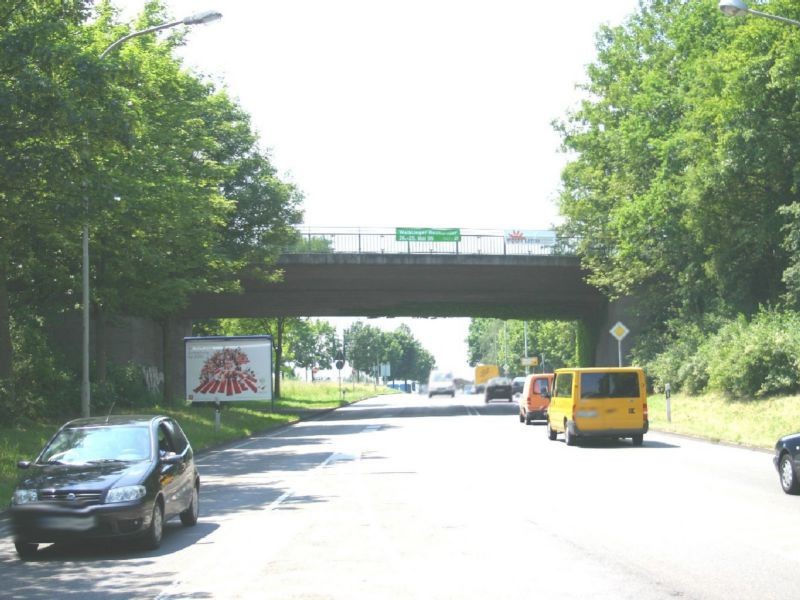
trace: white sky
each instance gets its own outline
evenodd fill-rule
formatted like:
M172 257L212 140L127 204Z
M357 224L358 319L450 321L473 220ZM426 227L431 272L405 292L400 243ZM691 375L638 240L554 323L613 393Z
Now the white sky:
M558 0L546 3L533 0L167 0L176 19L211 8L223 12L223 20L193 28L181 53L187 65L224 85L249 114L278 171L304 191L305 224L321 227L450 227L490 229L546 229L559 222L555 204L565 159L551 124L577 103L576 83L585 81L585 67L595 58L594 35L601 23L617 24L637 9L637 0ZM466 319L378 320L369 322L390 330L407 321L422 344L437 357L438 366L466 374ZM114 0L128 18L142 8L145 0Z

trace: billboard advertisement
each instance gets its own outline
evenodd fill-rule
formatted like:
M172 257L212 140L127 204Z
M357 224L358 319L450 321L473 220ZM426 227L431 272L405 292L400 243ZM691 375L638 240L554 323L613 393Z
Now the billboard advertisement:
M258 336L204 337L184 337L185 347L186 381L187 401L195 402L263 401L272 399L272 337L267 335Z
M516 244L527 244L545 246L554 246L557 240L555 231L547 230L508 230L503 233L507 243Z

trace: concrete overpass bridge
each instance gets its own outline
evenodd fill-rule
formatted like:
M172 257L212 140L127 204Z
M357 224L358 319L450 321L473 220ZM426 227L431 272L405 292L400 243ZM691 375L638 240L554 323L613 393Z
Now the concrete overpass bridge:
M312 229L302 231L302 241L279 256L278 266L285 272L282 281L271 283L245 279L242 294L196 294L182 315L159 325L134 318L119 319L106 334L110 360L122 364L132 361L152 369L164 369L163 376L172 395L181 396L184 392L183 337L192 335L192 320L211 318L296 316L321 317L345 316L358 317L400 316L423 317L492 317L508 319L554 319L577 320L584 324L585 341L595 348L594 361L596 365L612 365L617 363L617 343L607 332L618 319L633 325L623 305L609 304L601 293L585 282L586 276L570 240L557 239L553 232L522 232L514 237L495 231L458 231L457 239L422 239L423 235L401 240L395 230ZM63 339L79 339L76 334L66 331ZM622 350L630 346L631 335Z
M245 281L243 294L201 294L194 296L185 313L187 318L290 316L343 316L490 317L524 319L572 319L593 322L606 313L605 297L585 282L585 274L569 240L558 240L553 232L544 232L538 237L531 236L511 239L499 232L459 232L458 241L398 241L395 230L329 230L305 230L302 243L283 252L277 264L284 272L283 280L275 283Z

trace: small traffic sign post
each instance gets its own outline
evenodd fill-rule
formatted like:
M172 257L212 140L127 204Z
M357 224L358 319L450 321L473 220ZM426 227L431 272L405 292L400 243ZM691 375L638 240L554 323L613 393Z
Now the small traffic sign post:
M621 367L622 365L622 358L621 343L624 338L630 333L629 329L619 320L610 330L611 335L617 339L618 343L618 366Z
M340 401L343 397L342 388L342 384L341 371L344 366L344 355L342 351L338 351L335 357L335 365L338 371L338 375L339 391Z

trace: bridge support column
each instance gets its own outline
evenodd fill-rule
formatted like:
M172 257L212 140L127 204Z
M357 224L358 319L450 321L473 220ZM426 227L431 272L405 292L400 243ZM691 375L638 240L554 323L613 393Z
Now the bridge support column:
M593 328L595 335L595 366L617 366L619 361L618 352L618 341L611 335L610 330L618 321L623 323L631 332L622 340L621 345L623 366L631 366L630 353L635 343L637 335L641 329L641 323L635 310L636 304L634 298L626 297L609 303L606 313L602 318L596 320L596 324Z
M192 319L177 317L168 317L163 324L163 336L162 341L163 345L164 375L164 404L169 405L182 402L186 399L185 378L184 337L192 336Z

